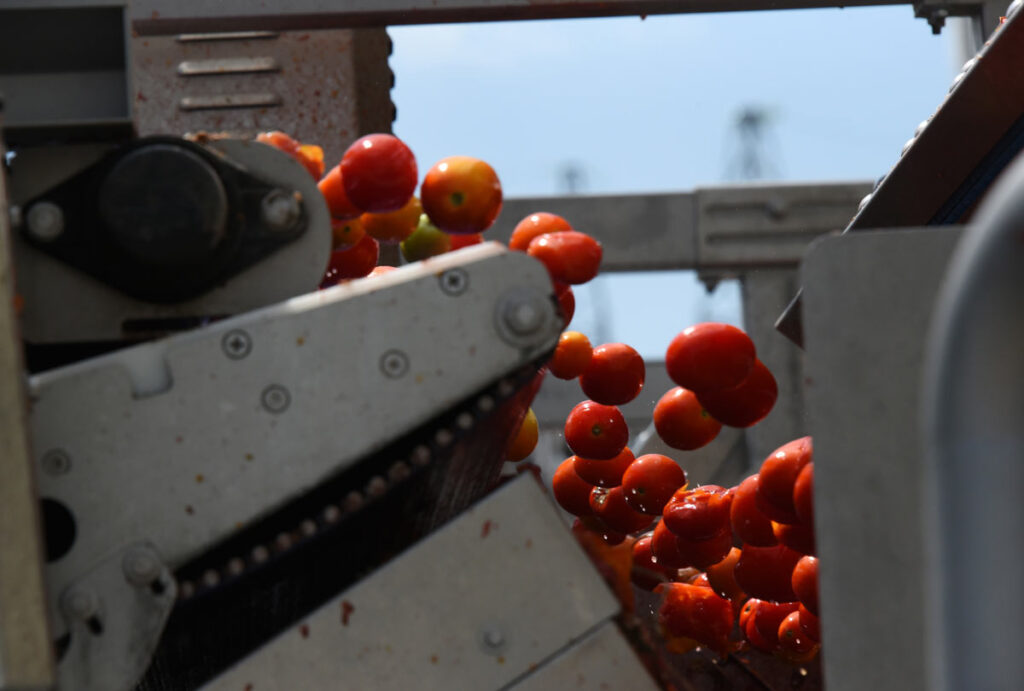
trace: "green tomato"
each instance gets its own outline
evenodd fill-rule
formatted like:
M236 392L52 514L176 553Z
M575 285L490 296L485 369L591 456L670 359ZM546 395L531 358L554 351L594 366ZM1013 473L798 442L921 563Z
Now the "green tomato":
M426 214L421 214L417 229L399 245L403 256L407 262L417 261L442 254L450 250L451 246L451 239L449 235L436 227Z

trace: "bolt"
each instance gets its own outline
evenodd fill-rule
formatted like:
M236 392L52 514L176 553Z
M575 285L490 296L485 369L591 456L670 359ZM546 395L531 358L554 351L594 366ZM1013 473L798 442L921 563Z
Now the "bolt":
M904 144L901 150L900 156L902 157L913 145L915 141L915 138L911 138Z
M543 308L535 299L528 298L509 302L503 312L503 318L506 325L511 331L518 335L523 336L537 332L543 326L545 319L545 313Z
M383 374L390 378L398 378L404 375L408 371L409 365L409 361L407 355L399 350L389 350L382 355L380 361L380 368Z
M63 607L65 614L72 618L84 621L94 616L97 612L99 608L98 598L93 591L84 588L76 587L66 593L63 599Z
M235 329L226 333L222 339L221 344L223 352L230 358L236 360L245 358L251 352L252 346L252 339L245 330Z
M465 270L457 268L442 273L440 277L441 291L450 296L456 296L465 292L468 287L469 281L469 277Z
M274 189L264 196L261 203L261 215L263 220L271 230L286 232L294 230L301 217L301 205L297 195L282 189Z
M858 205L858 212L864 209L870 202L873 196L874 195L870 193L861 199Z
M274 384L265 388L261 395L261 402L264 408L269 412L276 414L284 412L290 406L290 394L286 388L280 385Z
M480 639L485 651L491 653L500 653L506 646L507 641L502 631L497 626L487 626L480 631Z
M122 566L126 579L131 583L138 586L146 586L159 578L162 568L160 561L150 550L141 548L130 549L122 561Z
M46 452L42 458L41 462L43 470L49 475L54 476L62 475L68 473L71 468L71 458L66 452L60 449L53 449Z
M948 16L948 11L944 9L934 9L928 16L927 20L932 29L933 35L939 35L945 24L945 21Z
M58 238L64 232L64 216L60 207L50 201L41 201L31 206L27 212L26 221L29 234L39 242L50 242Z

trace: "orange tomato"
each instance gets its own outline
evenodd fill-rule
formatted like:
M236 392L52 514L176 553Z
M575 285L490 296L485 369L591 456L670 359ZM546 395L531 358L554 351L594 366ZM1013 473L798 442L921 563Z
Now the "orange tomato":
M331 217L337 219L345 219L358 218L364 212L351 202L345 190L340 164L330 170L318 183L318 188L326 200Z
M664 394L654 408L653 421L659 437L670 447L681 450L694 450L702 447L714 440L720 432L722 424L711 416L700 403L693 392L681 387L675 387Z
M589 363L592 355L592 347L590 341L584 334L574 331L567 331L562 333L553 355L548 364L549 370L553 376L566 380L571 380L581 375Z
M510 237L508 245L510 249L526 252L533 238L548 233L573 229L567 220L560 216L546 212L538 212L528 216L518 223Z
M380 213L365 213L359 218L366 232L380 242L394 244L402 242L412 234L417 228L422 210L421 204L416 197L412 197L404 206L396 211Z
M331 223L332 231L332 250L341 250L353 247L361 241L366 234L363 226L359 218L353 218L345 220L332 219Z
M528 457L533 451L537 444L538 438L538 422L535 414L531 407L529 408L517 433L506 453L507 460L513 462L518 462Z
M453 156L441 160L428 171L421 186L420 196L424 211L435 225L447 232L455 234L481 233L492 225L502 207L502 189L497 175L491 166L479 159L463 156Z

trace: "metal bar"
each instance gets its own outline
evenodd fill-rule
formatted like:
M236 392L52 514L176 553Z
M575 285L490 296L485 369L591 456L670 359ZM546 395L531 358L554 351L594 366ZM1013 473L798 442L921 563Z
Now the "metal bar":
M133 5L133 26L139 35L169 34L187 32L245 30L295 30L457 22L502 21L515 20L737 11L762 11L768 9L795 9L910 4L909 0L709 0L298 0L287 2L252 3L247 0L221 0L213 4L206 0L137 0Z

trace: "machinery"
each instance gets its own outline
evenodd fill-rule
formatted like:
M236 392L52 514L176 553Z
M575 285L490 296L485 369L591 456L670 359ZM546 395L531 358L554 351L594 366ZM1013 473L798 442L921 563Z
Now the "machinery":
M616 624L617 605L530 474L502 479L502 452L538 389L538 373L563 327L548 277L540 263L491 243L403 267L387 275L315 292L330 249L328 211L306 170L288 156L245 137L322 103L273 80L287 57L333 42L349 47L336 66L348 135L386 129L393 114L386 94L386 23L757 9L745 2L348 2L236 3L1 0L0 5L0 131L9 154L0 184L0 383L0 689L566 688L572 683L656 689ZM963 231L991 186L1024 146L1023 18L1017 13L985 44L1005 3L918 3L914 10L938 31L947 15L974 15L979 54L882 183L700 189L688 194L545 200L546 208L575 219L605 244L606 269L696 268L710 285L724 276L743 279L746 324L780 378L780 408L763 427L725 437L699 461L705 481L736 479L779 443L810 429L821 462L817 483L823 607L844 626L825 629L827 688L965 688L971 679L1024 679L1018 662L958 636L965 625L1016 642L1020 594L1001 591L1008 615L944 607L944 596L972 575L951 567L989 523L958 524L988 496L1014 527L984 546L994 550L1019 536L1019 474L1020 442L1013 425L1021 397L1000 399L1005 415L963 417L955 406L976 384L948 372L980 347L953 337L987 300L1003 310L970 332L1020 346L1019 256L1006 241L1019 226L1020 166ZM979 434L989 441L985 493L958 494ZM568 409L554 387L534 403L543 423ZM878 406L885 406L893 426L874 438L861 433ZM623 243L615 228L641 218L648 241ZM958 540L953 546L931 541L923 517L939 522ZM235 79L212 96L193 86L212 73ZM861 576L888 567L900 559L881 594ZM979 236L955 259L956 279L943 283L960 235ZM874 510L824 498L870 492ZM528 214L537 200L508 202L505 221ZM862 338L865 326L890 334L885 346ZM1013 345L990 356L1019 364ZM1004 575L985 571L985 583L1006 584ZM901 612L901 627L885 626L891 611ZM853 218L846 235L824 237ZM941 288L940 319L929 318Z

